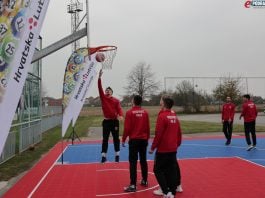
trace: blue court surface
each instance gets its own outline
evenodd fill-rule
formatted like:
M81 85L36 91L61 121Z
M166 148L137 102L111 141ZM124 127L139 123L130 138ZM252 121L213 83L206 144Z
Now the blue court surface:
M225 140L223 139L201 139L183 140L182 144L178 151L177 157L180 159L192 159L232 157L238 157L254 163L259 165L265 167L265 139L263 136L262 138L258 137L257 140L257 148L250 151L246 151L247 146L244 138L236 138L232 139L232 143L228 146L224 146ZM92 163L96 163L100 162L101 158L101 143L95 144L86 144L81 144L69 145L64 152L63 157L65 164L73 164ZM120 156L120 161L128 161L128 144L126 144L126 147L121 147ZM110 162L114 162L114 148L112 143L110 143L108 148L107 159ZM148 160L154 160L154 154L147 154ZM61 163L61 158L57 161ZM150 140L149 147L151 144Z

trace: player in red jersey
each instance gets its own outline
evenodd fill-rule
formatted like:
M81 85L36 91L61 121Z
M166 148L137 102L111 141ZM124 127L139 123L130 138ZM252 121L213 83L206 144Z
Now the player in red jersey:
M222 110L222 118L223 128L223 132L227 140L225 144L226 145L230 145L232 136L233 124L234 117L235 111L235 104L233 103L232 102L230 97L228 95L226 98L226 103L223 105Z
M242 116L244 119L244 125L246 141L248 145L247 150L248 151L252 150L252 149L256 148L256 133L255 124L257 115L257 111L256 106L250 99L250 95L249 94L245 94L243 97L243 102L244 102L242 106L242 110L239 120ZM250 136L250 132L252 136L252 145L251 143Z
M115 162L119 162L120 143L119 134L119 122L118 118L123 121L123 114L120 102L117 98L113 97L113 90L109 87L105 88L105 94L102 87L101 78L103 73L101 69L99 73L98 84L99 96L100 96L103 114L104 115L104 119L102 123L103 129L103 134L102 149L101 154L102 152L102 158L101 163L105 163L107 159L106 156L108 148L108 142L110 134L111 133L112 133L114 145L115 155Z
M125 142L127 137L129 137L129 147L130 179L130 186L123 188L127 192L136 192L137 170L137 165L138 155L139 153L141 167L142 179L140 185L145 186L145 188L148 184L147 180L148 172L148 167L146 157L148 142L150 135L150 131L149 116L147 111L141 107L142 97L138 95L135 95L132 102L134 106L129 110L126 113L124 125L124 131L122 139L122 145L125 146Z
M160 104L162 108L158 115L156 124L155 135L151 148L149 152L151 154L156 150L155 156L154 171L157 180L163 192L164 196L168 198L172 198L175 196L176 192L177 183L179 175L177 173L177 158L176 156L177 150L180 145L182 140L182 136L181 132L180 123L175 112L171 109L174 103L173 99L168 96L163 96L161 99Z

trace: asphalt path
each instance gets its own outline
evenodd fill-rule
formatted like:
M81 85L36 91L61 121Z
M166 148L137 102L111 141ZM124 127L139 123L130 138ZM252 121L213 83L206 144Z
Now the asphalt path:
M180 120L189 121L201 121L210 122L221 123L221 114L197 114L183 115L179 114L178 117ZM265 114L262 112L260 112L256 120L256 125L259 126L265 126ZM240 121L239 119L240 113L236 113L234 119L234 124L243 124L243 117Z

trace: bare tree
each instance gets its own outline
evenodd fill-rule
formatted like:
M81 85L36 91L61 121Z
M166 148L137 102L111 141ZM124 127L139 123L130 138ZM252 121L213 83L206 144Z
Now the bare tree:
M127 78L127 86L123 88L126 90L126 95L138 94L144 98L148 98L155 93L159 92L160 82L155 80L155 76L153 72L151 72L151 67L150 65L145 63L146 62L139 62L131 71L128 75Z
M197 85L194 86L190 81L184 80L177 84L176 89L174 94L175 104L178 106L183 106L185 112L189 113L190 112L200 112L201 110L201 106L204 105L208 104L207 100L208 98L206 97L209 97L205 91L201 90L196 90L195 92L195 87L197 87Z
M241 83L241 78L239 77L234 78L232 77L223 77L225 78L220 78L219 85L217 85L213 92L214 97L220 101L225 101L227 96L231 97L234 103L239 104L241 100L242 92L241 93L242 88Z

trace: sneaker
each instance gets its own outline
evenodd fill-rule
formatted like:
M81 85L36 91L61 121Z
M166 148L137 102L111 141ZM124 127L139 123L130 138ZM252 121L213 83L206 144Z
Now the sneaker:
M174 195L170 192L168 192L166 196L164 193L163 198L174 198Z
M153 191L154 196L155 195L159 195L159 196L163 195L162 189L160 188L158 189Z
M229 146L227 145L230 145L231 141L229 140L227 140L225 144L225 145Z
M119 160L119 156L117 154L115 157L115 162L117 162L118 164Z
M101 163L105 163L107 159L105 158L107 157L102 156Z
M249 145L246 150L249 151L253 149L254 147L251 145Z
M179 193L183 192L183 190L181 184L177 186L176 191L177 192L181 192Z
M147 181L142 179L140 183L141 186L147 187L148 186L148 182Z
M255 146L254 144L252 149L256 149L256 144Z
M136 186L134 185L129 185L128 187L124 187L124 191L127 192L136 192Z

